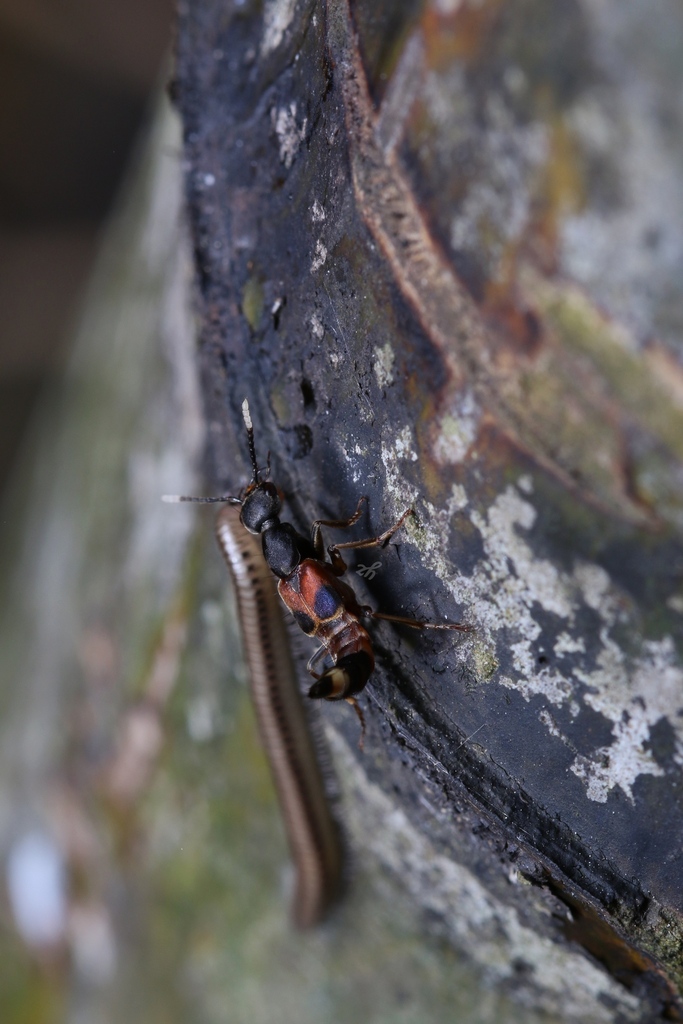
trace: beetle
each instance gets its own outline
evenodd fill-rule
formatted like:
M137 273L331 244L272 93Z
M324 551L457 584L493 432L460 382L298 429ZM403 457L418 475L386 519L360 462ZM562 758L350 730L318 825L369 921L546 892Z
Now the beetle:
M320 646L308 662L307 669L315 680L308 690L309 698L348 702L354 709L361 723L361 746L366 725L356 697L363 691L375 666L372 640L364 624L369 618L384 620L418 629L434 629L470 632L474 627L463 623L435 623L379 612L360 604L353 589L340 578L348 569L340 551L375 546L384 547L409 516L415 516L414 510L409 507L391 527L378 536L329 545L325 553L322 529L343 529L353 526L361 517L366 496L361 497L353 515L344 520L317 520L312 523L310 539L297 532L293 525L280 519L283 498L278 488L268 478L270 474L269 458L265 471L257 463L253 426L247 398L242 406L252 472L251 481L238 496L203 497L163 496L166 501L222 502L240 506L240 520L247 532L261 537L263 556L268 567L278 580L277 589L282 600L303 632L318 641Z

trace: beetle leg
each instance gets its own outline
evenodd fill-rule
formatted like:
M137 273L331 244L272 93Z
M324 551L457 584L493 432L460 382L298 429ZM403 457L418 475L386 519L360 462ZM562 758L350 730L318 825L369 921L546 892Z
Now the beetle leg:
M316 672L315 667L319 661L321 661L327 654L327 647L321 646L310 658L307 664L307 671L316 679L320 678L319 673Z
M384 620L409 626L418 629L446 629L455 630L463 632L473 632L474 628L472 625L459 623L433 623L414 619L407 617L383 613L374 611L367 606L363 606L363 612L368 615L376 619Z
M321 528L343 529L354 525L362 515L362 503L368 501L367 496L361 496L359 500L355 513L349 518L345 520L318 520L314 521L311 527L311 539L316 555L319 560L324 561L324 549Z
M328 553L330 560L332 572L337 576L341 576L345 574L348 566L338 551L338 547L334 545L330 545L328 549Z
M364 752L364 745L366 729L365 718L361 708L356 698L354 697L347 697L345 699L353 708L360 721L361 728L361 732L358 744L360 751Z
M409 515L415 515L414 509L410 508L405 510L397 522L383 533L377 537L354 541L344 542L337 544L328 546L328 554L333 558L341 549L355 549L373 546L385 546L393 535L403 524Z

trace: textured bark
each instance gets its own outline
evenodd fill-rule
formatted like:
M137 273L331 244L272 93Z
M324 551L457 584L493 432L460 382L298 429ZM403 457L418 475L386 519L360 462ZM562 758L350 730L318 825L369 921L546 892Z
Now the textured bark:
M333 920L310 936L293 933L289 917L288 861L282 828L244 681L234 604L209 520L202 509L162 505L160 494L176 489L196 491L203 430L195 373L189 244L181 216L179 125L163 106L105 241L61 389L46 398L3 511L0 636L0 847L7 900L0 905L0 1015L5 1022L169 1021L225 1024L319 1024L321 1019L384 1022L390 1014L422 1024L529 1022L549 1019L513 1006L504 990L485 991L481 978L450 944L426 933L418 905L366 844L364 802L372 797L374 815L389 816L378 853L393 847L383 838L400 824L379 790L362 787L362 800L350 792L348 826L358 832L350 887ZM352 759L343 779L351 787L355 778Z
M524 1000L569 1019L626 1020L680 1019L683 933L681 830L683 574L683 414L681 241L675 230L683 205L680 131L681 13L673 3L458 3L270 2L228 5L201 0L181 8L175 93L184 119L188 197L201 293L201 358L215 484L232 492L245 480L245 448L239 410L248 395L262 459L267 449L295 525L351 514L363 492L370 498L363 533L378 532L411 504L421 519L381 553L375 579L352 578L364 597L387 612L472 622L472 638L417 637L385 625L374 630L379 663L365 698L370 730L364 758L355 751L356 721L341 708L326 718L343 781L351 790L348 813L356 843L402 878L433 928Z
M673 4L566 3L388 4L212 4L199 0L181 13L177 93L185 121L187 184L200 287L201 359L214 485L235 492L247 476L240 401L250 398L261 459L268 448L294 523L349 514L365 492L371 506L356 535L378 531L411 503L421 519L361 563L381 563L372 579L348 573L361 597L388 612L465 619L477 627L471 637L422 636L381 623L373 631L379 666L363 696L369 731L364 756L357 749L357 721L345 706L320 709L336 773L350 859L348 895L329 924L310 936L293 935L288 925L285 846L240 667L232 608L207 511L161 505L162 491L196 491L203 427L193 379L189 257L180 215L179 141L165 114L107 241L62 391L43 409L3 516L3 604L0 625L0 842L10 894L19 891L10 866L42 856L61 901L48 942L0 906L0 1006L3 1020L160 1020L316 1024L321 1020L452 1022L648 1021L680 1018L681 946L681 443L680 108L680 12Z

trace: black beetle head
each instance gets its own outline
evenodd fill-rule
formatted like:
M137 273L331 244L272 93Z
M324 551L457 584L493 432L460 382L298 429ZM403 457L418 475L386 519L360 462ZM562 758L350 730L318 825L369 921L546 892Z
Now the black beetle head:
M243 500L241 509L240 518L243 525L250 533L259 535L267 522L272 520L272 525L276 525L281 507L281 500L276 486L269 482L264 482L249 488Z

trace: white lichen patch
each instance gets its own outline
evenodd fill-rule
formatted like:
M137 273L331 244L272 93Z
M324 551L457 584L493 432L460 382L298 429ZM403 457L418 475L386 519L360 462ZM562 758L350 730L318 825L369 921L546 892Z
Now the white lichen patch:
M470 608L478 629L494 634L504 626L514 629L519 637L515 647L515 658L525 686L536 685L536 690L555 700L560 680L549 680L547 672L537 674L531 646L539 635L541 627L530 612L534 603L565 620L571 620L573 612L569 585L550 562L536 558L517 528L531 528L535 519L535 509L509 486L492 504L485 518L475 511L470 517L482 536L486 556L472 577L455 576L450 572L446 555L448 526L455 511L462 507L462 495L454 493L445 510L437 510L427 502L429 529L425 531L423 550L426 560L449 587L458 602Z
M489 560L489 571L499 579L504 592L510 599L503 602L503 611L519 613L521 603L528 608L534 603L563 619L572 619L573 608L569 583L552 563L536 556L517 528L531 529L537 515L532 505L523 499L513 487L509 487L491 505L486 518L475 512L471 519L482 535ZM540 627L532 619L525 634L534 640L538 635ZM508 613L505 618L515 621Z
M675 750L673 756L673 760L679 767L683 767L683 738L677 737L675 741Z
M296 102L292 101L289 106L271 109L271 122L278 140L280 160L289 170L299 149L306 136L307 124L307 118L304 118L301 124L297 124L297 107Z
M515 652L514 660L516 669L521 673L526 667L526 675L520 675L514 682L510 680L500 681L509 688L515 689L528 701L537 694L541 694L552 704L560 706L570 699L574 691L574 686L572 682L556 671L546 668L538 672L534 671L535 667L535 659L530 659L524 667L521 659L518 659ZM513 649L520 646L524 654L528 654L526 644L521 645L513 645Z
M320 202L316 198L311 208L311 220L315 223L319 223L325 221L326 217L325 211Z
M296 7L296 0L267 0L264 11L264 27L261 45L261 53L262 57L266 56L280 45L288 28L293 19Z
M320 340L324 337L325 329L323 324L317 314L313 314L308 321L311 333L315 339Z
M599 613L602 619L610 624L614 622L617 610L617 600L608 575L605 570L598 566L586 563L579 563L574 570L574 577L582 592L583 599L588 606Z
M412 430L410 426L406 425L395 436L383 438L381 449L381 457L385 468L388 491L393 498L397 509L401 505L401 510L413 505L418 493L416 489L404 481L400 471L400 462L405 459L416 461L418 456L414 446Z
M466 5L466 0L435 0L434 6L436 11L441 15L446 16L451 16L458 12L460 8ZM479 4L471 4L471 6L482 6Z
M590 759L578 754L570 770L585 783L588 798L596 802L605 803L611 790L618 785L633 804L632 784L640 774L661 775L665 774L648 753L643 750L643 744L649 735L649 726L639 715L637 719L632 719L616 724L612 731L616 741L609 746L596 750Z
M531 123L522 129L515 121L512 105L507 103L502 94L491 94L486 107L486 128L480 139L482 147L481 172L474 174L451 222L450 243L455 251L475 251L485 256L489 273L495 277L500 271L509 245L522 237L532 210L533 181L547 158L548 138L545 126ZM453 87L442 74L432 73L426 78L425 93L431 112L437 115Z
M550 712L546 709L542 709L539 713L538 718L546 727L552 736L559 738L562 738L562 734L558 726Z
M587 704L613 722L612 734L614 739L610 746L597 749L590 759L578 756L571 770L586 783L589 798L604 803L611 790L618 786L632 802L632 786L640 774L659 776L664 773L646 746L650 738L650 730L661 718L667 718L677 733L677 741L683 743L683 727L677 712L683 709L683 671L675 662L675 648L669 636L660 641L644 643L642 655L629 670L622 652L604 628L601 633L602 649L597 659L597 667L588 673L577 669L575 675L591 689L583 697Z
M396 438L387 434L383 437L381 445L381 457L386 476L386 490L393 503L395 513L400 515L405 508L414 506L418 496L418 492L416 488L405 480L401 472L401 461L405 456L404 452L409 451L411 462L418 458L413 446L411 428L407 425L400 433L398 443Z
M451 497L448 499L447 506L452 516L456 512L465 508L468 503L468 497L464 486L457 484L453 484L451 490Z
M398 459L407 459L411 461L417 461L418 457L414 447L411 427L406 425L396 436L394 444L394 451Z
M319 238L316 243L314 254L310 270L311 274L313 274L320 270L327 260L327 249Z
M566 654L577 653L585 653L585 643L582 637L572 637L569 633L563 631L558 637L554 645L554 652L557 656L561 657Z
M457 406L442 418L438 427L438 436L434 446L434 456L442 464L456 464L462 462L475 439L479 428L480 410L472 392L468 391L461 398Z
M648 112L666 100L662 77L657 85L653 77L645 87L643 77L624 75L618 93L611 91L606 103L604 90L586 90L567 113L567 125L587 160L612 162L618 153L618 172L624 196L633 197L617 204L584 203L561 218L559 241L560 267L590 295L599 297L600 306L617 322L627 327L614 339L629 351L651 335L653 322L658 324L658 337L669 334L676 345L679 335L670 318L664 313L680 295L680 269L683 259L683 239L679 227L683 217L679 157L668 136L672 130ZM615 13L624 20L617 36L623 40L629 32L645 55L649 44L633 21L627 30L628 16L620 11L630 5L606 4L600 18L613 19Z
M383 389L389 386L393 383L393 369L395 357L393 349L390 343L387 343L383 346L377 346L374 350L373 366L375 374L379 387Z
M358 484L363 487L367 480L367 463L368 451L359 444L355 442L353 435L345 434L340 434L338 441L340 449L343 454L352 479L354 484ZM354 510L350 509L343 514L349 514ZM356 494L360 495L364 491L358 490Z
M621 598L604 569L581 561L571 573L560 570L549 561L536 556L523 534L534 526L536 511L517 488L510 486L493 501L486 514L471 512L471 520L481 534L485 555L471 577L454 573L448 559L449 533L454 512L465 507L466 494L452 496L441 510L424 502L423 530L410 536L419 545L426 563L446 583L458 604L467 610L462 618L475 624L479 641L495 647L497 634L505 626L515 674L497 678L498 683L521 694L527 702L539 696L555 707L566 706L574 719L586 705L612 723L612 743L587 755L577 755L571 770L584 783L588 799L604 802L617 786L632 801L634 781L641 775L662 776L663 771L648 748L652 728L665 717L673 729L683 758L683 675L671 637L643 644L641 657L629 663L610 633L625 613ZM416 502L416 492L401 477L401 459L415 454L403 431L400 443L382 446L389 493L394 497L397 512ZM579 664L565 671L556 665L538 665L536 643L543 630L536 609L556 619L558 636L553 649L556 656L579 655ZM573 631L576 615L585 605L597 613L602 623L599 652L587 652L584 638ZM541 719L555 738L559 734L547 716Z
M570 947L558 945L524 922L514 905L505 903L479 880L467 866L440 854L392 800L369 780L337 733L328 729L327 736L343 782L349 817L347 824L356 842L383 873L389 872L430 916L434 915L442 922L452 946L466 953L491 985L514 983L517 965L525 964L525 994L533 993L536 1007L549 1010L561 1006L563 1020L610 1024L616 1011L626 1021L640 1020L638 1000L601 968Z

